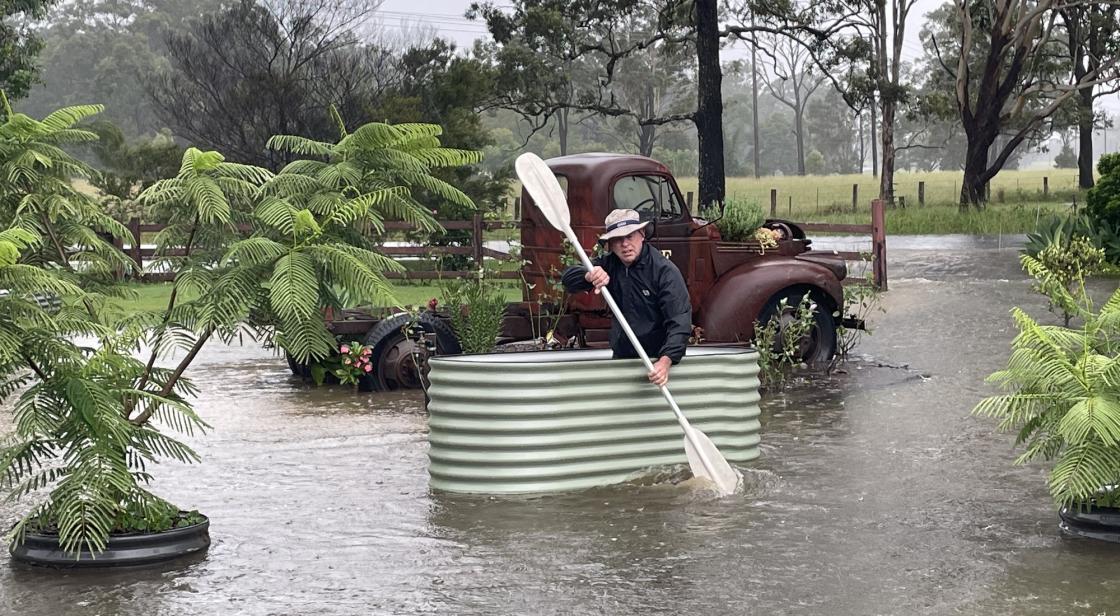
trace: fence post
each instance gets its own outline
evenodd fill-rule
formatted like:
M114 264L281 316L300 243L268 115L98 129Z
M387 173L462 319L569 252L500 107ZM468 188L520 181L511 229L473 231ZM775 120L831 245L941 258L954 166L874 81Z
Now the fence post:
M1043 193L1044 197L1048 197L1049 193L1049 187L1048 176L1043 176Z
M143 262L141 242L140 217L131 217L129 221L128 228L132 237L130 244L130 256L135 262L138 269L137 278L143 277L139 272L143 267Z
M858 197L859 183L853 183L852 188L852 211L855 212L858 210Z
M776 209L777 211L777 189L770 189L770 211L771 217L777 217Z
M872 240L873 262L873 276L876 287L881 291L887 291L886 253L885 234L885 220L884 205L882 199L874 199L871 206L872 214Z
M690 213L695 213L692 207L693 203L694 194L691 190L686 193L686 204L688 209Z
M901 209L906 209L905 196L898 196L897 198L898 206Z
M482 214L476 211L472 218L473 250L473 255L476 268L480 269L484 267L483 250L483 237Z
M515 197L513 201L513 219L516 221L521 219L521 197Z
M925 181L919 181L918 188L918 203L919 207L924 207L925 203Z

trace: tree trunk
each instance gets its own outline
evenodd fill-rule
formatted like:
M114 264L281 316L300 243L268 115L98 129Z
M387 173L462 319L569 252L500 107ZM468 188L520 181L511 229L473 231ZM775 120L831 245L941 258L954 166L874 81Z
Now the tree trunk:
M561 108L557 113L557 119L559 143L561 156L567 155L569 122L568 121L569 108Z
M988 165L989 149L994 139L978 139L974 140L970 138L967 147L965 160L964 177L962 182L959 205L959 212L967 213L971 205L975 205L976 209L982 209L987 197L986 190L986 185L990 178L988 171Z
M719 29L717 0L695 0L697 32L698 83L698 101L695 119L698 136L699 155L698 186L699 206L723 202L725 196L724 151L722 129L722 96L721 87L722 75L719 60Z
M893 100L884 100L882 112L881 137L882 157L882 171L880 185L880 199L890 205L894 205L893 180L895 165L895 149L893 145L894 123L896 104Z
M870 131L872 170L873 177L878 177L879 173L878 142L877 144L877 116L876 101L872 100L870 111L871 116L869 125Z
M797 166L798 175L802 176L806 175L804 138L804 125L803 110L799 102L795 108L795 127Z
M657 125L650 125L641 125L639 128L639 154L643 156L651 157L656 138Z
M1094 187L1093 168L1093 131L1094 127L1093 116L1093 107L1094 97L1093 88L1086 88L1078 91L1078 106L1079 152L1078 157L1079 185L1083 190Z
M858 173L862 174L864 170L866 159L864 128L864 115L862 109L858 113L858 127L859 149L859 160Z
M753 150L753 163L754 177L759 179L760 175L759 127L758 114L758 89L756 55L756 51L753 39L752 38L751 53L752 75L752 128ZM755 18L752 10L751 25L755 26Z

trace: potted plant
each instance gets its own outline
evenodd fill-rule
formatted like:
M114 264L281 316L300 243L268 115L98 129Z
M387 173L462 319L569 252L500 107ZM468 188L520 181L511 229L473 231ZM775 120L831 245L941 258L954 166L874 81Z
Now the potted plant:
M1084 279L1103 255L1100 249L1076 238L1069 242L1050 245L1036 256L1022 255L1023 267L1036 279L1036 288L1051 298L1051 305L1059 309L1065 322L1080 321L1080 327L1040 324L1018 307L1011 311L1018 330L1006 368L991 375L988 380L1001 386L1007 393L982 399L973 412L1000 419L1000 429L1017 432L1016 444L1025 448L1015 463L1043 460L1053 462L1048 483L1050 494L1060 509L1063 529L1081 535L1120 541L1120 455L1120 290L1115 291L1098 310L1085 290Z
M113 273L136 266L101 236L123 237L126 230L70 184L70 176L91 176L93 171L60 148L61 144L93 141L97 136L74 125L101 110L96 106L63 109L40 121L12 112L4 102L5 121L0 129L0 287L8 292L0 298L0 402L15 396L15 427L0 450L0 481L11 498L46 497L16 524L9 536L13 556L33 562L66 566L144 563L205 549L209 542L206 517L166 502L147 490L149 464L161 458L194 463L198 454L166 433L202 431L207 427L190 405L194 387L184 374L206 344L215 338L228 342L246 333L306 361L330 356L338 347L320 312L340 295L367 301L393 301L383 270L400 267L374 250L371 237L388 217L435 225L428 211L412 198L410 186L443 187L430 173L435 167L475 162L478 155L439 147L437 126L368 124L330 144L295 137L276 137L277 146L326 159L294 161L279 173L225 161L220 153L186 149L177 175L154 183L139 196L149 216L168 223L156 238L156 258L147 269L172 273L174 284L166 309L112 318L110 297L123 293ZM52 312L35 300L45 293L63 297L62 307ZM164 366L172 349L181 350L176 362ZM174 550L156 544L171 539Z

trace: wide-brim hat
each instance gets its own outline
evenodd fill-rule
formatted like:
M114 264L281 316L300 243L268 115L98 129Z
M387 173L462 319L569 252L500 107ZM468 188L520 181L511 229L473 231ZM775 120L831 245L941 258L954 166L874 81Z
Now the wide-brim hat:
M613 238L626 236L635 231L645 228L649 223L649 221L641 221L637 211L630 209L616 209L609 213L604 221L605 231L599 238L599 242L605 242Z

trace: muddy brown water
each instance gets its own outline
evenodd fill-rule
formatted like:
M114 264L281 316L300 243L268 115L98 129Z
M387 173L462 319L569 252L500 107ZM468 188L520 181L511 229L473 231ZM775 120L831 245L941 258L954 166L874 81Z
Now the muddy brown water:
M0 613L31 616L69 614L685 614L1120 614L1120 546L1062 537L1041 466L1012 467L1011 436L994 433L992 421L968 415L976 400L992 392L982 379L1004 362L1014 330L1007 313L1013 304L1045 316L1045 301L1032 295L1016 261L1014 244L1000 238L891 238L891 288L867 338L843 373L797 385L763 399L762 459L743 468L748 488L741 494L717 500L683 482L675 469L661 469L637 483L561 495L509 498L432 494L426 480L426 419L416 394L356 395L345 389L309 389L290 378L284 363L260 348L210 346L191 372L202 391L196 406L213 430L190 440L205 460L195 466L159 465L157 493L211 516L213 545L205 557L152 570L56 573L0 562ZM0 504L0 522L9 525L28 504ZM1116 287L1113 280L1093 283L1099 295ZM10 430L10 412L4 409L0 426Z

